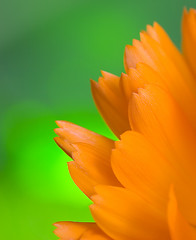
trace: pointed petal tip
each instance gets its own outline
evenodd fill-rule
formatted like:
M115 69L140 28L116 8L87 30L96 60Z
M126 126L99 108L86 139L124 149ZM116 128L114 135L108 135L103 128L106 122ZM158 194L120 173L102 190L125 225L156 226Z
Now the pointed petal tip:
M121 78L126 77L128 75L126 73L122 72L121 74Z
M130 49L131 47L132 49L132 45L128 44L125 46L125 51ZM135 40L137 39L132 39Z
M95 82L95 80L91 79L90 78L90 83Z
M141 31L140 34L140 41L142 42L143 39L147 37L149 37L147 33L145 32L147 31Z
M119 77L114 74L106 71L104 71L102 70L101 72L104 79L107 80L108 79L109 80L113 78L117 78Z
M184 7L183 10L183 14L187 14L188 12L187 7Z
M60 138L58 137L57 136L52 139L57 143L58 139L57 141L57 138Z
M59 137L62 136L62 130L63 130L60 126L59 128L55 128L54 131Z
M135 46L137 46L138 45L140 41L137 39L133 39L132 41L132 45Z
M56 128L55 127L54 131L58 136L59 128ZM55 136L54 140L56 138Z
M57 125L61 123L63 121L61 120L56 120L55 122Z
M189 13L186 7L183 8L182 21L187 21L187 18Z
M102 70L100 71L103 77L104 77L105 73L108 73L106 71Z
M158 23L159 22L154 21L153 23L153 27L160 26Z
M62 128L62 126L67 122L63 120L56 120L55 123L56 123L58 127Z
M56 123L57 124L59 128L66 128L74 126L76 126L78 125L69 121L63 120L57 120Z
M56 222L52 224L52 225L56 227L60 227L61 226L61 222Z

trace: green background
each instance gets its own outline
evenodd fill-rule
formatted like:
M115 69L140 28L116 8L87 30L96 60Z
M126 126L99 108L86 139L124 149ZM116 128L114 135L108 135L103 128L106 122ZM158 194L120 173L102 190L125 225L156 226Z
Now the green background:
M112 136L110 132L96 110L91 96L89 78L97 80L101 69L119 75L123 70L123 56L125 44L131 44L133 38L139 38L139 31L145 28L146 24L151 24L155 21L159 22L166 30L176 44L180 47L180 26L183 7L196 7L196 1L171 0L159 1L151 0L107 1L49 0L13 1L1 0L0 15L0 105L1 109L0 118L0 150L0 239L41 240L57 239L52 232L54 228L51 223L64 220L87 221L92 221L88 207L90 202L77 188L70 178L67 169L66 162L70 160L53 141L55 124L55 120L68 120L105 135Z

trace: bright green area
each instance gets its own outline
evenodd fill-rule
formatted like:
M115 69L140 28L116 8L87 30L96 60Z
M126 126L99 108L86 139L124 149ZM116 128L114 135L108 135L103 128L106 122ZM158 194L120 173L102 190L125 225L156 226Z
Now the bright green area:
M0 164L0 213L1 239L8 240L14 239L43 240L54 239L52 223L61 220L92 221L88 207L90 202L77 188L68 174L66 162L70 160L55 144L53 140L54 135L55 120L65 119L73 122L105 135L112 137L112 135L95 109L91 96L89 78L97 79L101 69L120 75L123 70L123 52L126 44L131 44L133 38L139 38L139 31L145 28L146 24L151 24L156 20L166 29L176 44L180 47L180 23L183 6L196 7L195 0L174 0L156 1L152 0L92 1L63 1L58 0L52 1L23 1L3 1L1 3L0 40L0 75L1 79L0 96L1 113L0 118L1 129L0 142L1 149Z

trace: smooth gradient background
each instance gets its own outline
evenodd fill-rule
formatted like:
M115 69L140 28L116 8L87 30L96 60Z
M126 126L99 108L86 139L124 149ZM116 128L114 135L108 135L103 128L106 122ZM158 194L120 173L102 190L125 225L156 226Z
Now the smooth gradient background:
M123 70L123 60L124 48L126 44L131 44L133 38L139 38L139 32L154 21L158 22L164 27L178 47L180 47L180 26L183 7L196 7L196 0L168 0L162 1L148 0L94 1L84 0L80 1L76 0L34 0L29 1L23 0L13 1L1 0L0 15L0 104L1 108L0 117L0 144L1 148L0 165L0 239L7 240L15 239L26 240L53 240L57 239L52 232L54 228L51 223L64 220L92 221L88 207L90 202L77 188L68 175L66 162L70 160L64 153L53 141L55 124L55 120L68 120L105 135L113 137L98 113L91 98L89 79L97 80L101 69L119 75Z

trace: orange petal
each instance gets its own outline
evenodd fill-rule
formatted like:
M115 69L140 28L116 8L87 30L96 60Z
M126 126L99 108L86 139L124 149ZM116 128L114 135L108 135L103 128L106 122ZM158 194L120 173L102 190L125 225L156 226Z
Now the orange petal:
M130 78L127 74L122 73L121 76L121 86L125 96L126 96L127 102L128 102L132 93L132 82Z
M54 233L63 240L68 240L72 239L75 240L80 238L80 237L89 227L94 226L94 223L86 223L68 222L58 222L53 225L58 228L56 229L55 229Z
M185 8L183 16L182 29L182 45L183 53L194 75L196 78L196 10L194 9L190 9L189 13Z
M136 69L132 68L130 68L128 72L128 76L131 78L132 86L132 91L136 93L138 88L142 88L147 84L155 84L160 86L164 88L164 84L161 82L164 80L162 80L160 75L148 65L144 63L139 63L136 65Z
M75 183L85 195L86 195L90 198L94 193L94 186L98 185L97 184L96 181L91 178L76 162L72 161L70 162L68 162L68 166L69 172L72 178Z
M114 147L114 143L112 140L83 128L71 123L63 121L57 121L57 123L60 128L55 129L55 132L60 136L55 138L55 140L60 147L68 154L72 157L75 162L69 162L68 167L72 178L78 187L89 197L94 193L94 186L98 184L103 184L116 186L120 186L120 184L114 175L112 170L110 161L111 151Z
M196 138L196 133L194 129L183 113L175 102L167 92L157 86L153 85L149 85L144 89L139 89L138 94L134 93L129 110L130 110L130 119L133 130L135 130L143 134L161 151L163 155L167 155L172 152L172 148L176 150L172 153L178 160L181 159L181 164L183 164L183 171L186 169L193 173L192 167L196 167L196 163L193 159L196 154L195 144Z
M71 155L71 152L74 150L73 145L74 143L83 142L95 146L100 149L112 149L114 145L113 141L103 136L93 132L89 130L69 122L65 121L56 121L57 125L61 128L58 128L54 130L57 135L59 135L60 139L58 137L54 139L60 147L68 154Z
M53 225L58 228L53 232L59 237L60 237L60 240L88 240L92 239L97 240L109 240L110 238L104 233L99 229L95 223L90 223L68 222L58 222Z
M196 127L196 113L192 111L192 109L190 105L195 103L196 105L196 88L195 81L191 80L190 82L190 76L183 77L183 75L181 72L181 66L176 65L174 61L170 58L157 42L145 33L141 33L141 40L144 46L147 50L153 59L154 61L155 66L155 70L159 73L164 77L164 83L173 97L179 104L182 109L183 109L190 119L195 125Z
M102 72L103 76L104 77L100 77L98 83L94 81L91 81L91 88L94 100L99 111L102 116L108 125L117 137L123 132L128 129L130 129L128 118L127 107L127 102L125 97L121 88L120 79L120 78L114 75L104 72Z
M160 85L165 86L186 114L189 118L196 128L196 112L192 110L192 105L196 105L196 84L182 57L179 57L180 56L174 48L171 43L169 48L172 49L172 56L165 49L157 40L157 38L154 39L154 34L152 38L152 36L142 31L141 36L141 41L133 40L133 46L127 46L125 52L125 58L126 72L130 68L136 68L137 63L141 62L148 65L162 77L159 77ZM155 24L154 31L158 32L161 36L160 38L163 38L163 32L160 34L160 29ZM168 42L169 40L164 35L164 39ZM174 59L178 58L178 62Z
M195 206L196 198L196 164L195 160L196 152L195 146L196 138L196 133L194 129L168 93L156 86L149 86L144 89L139 89L138 94L134 94L130 108L130 119L132 123L132 128L137 131L143 134L161 153L168 161L170 163L173 170L173 177L177 185L176 188L176 192L181 210L186 217L191 223L196 225L196 204Z
M157 207L164 216L166 211L168 200L168 193L169 187L171 183L171 175L169 163L167 161L147 139L142 135L136 132L132 131L128 131L121 136L121 141L116 142L116 147L112 154L112 167L115 174L123 186L135 192L147 201Z
M169 239L168 233L169 234L166 221L164 221L155 207L146 201L141 198L136 194L126 189L122 188L113 187L105 186L97 186L96 189L97 195L92 197L94 204L90 206L92 214L98 226L108 235L112 238L119 240L136 240L140 239L145 240Z
M172 61L176 66L178 70L187 82L189 82L190 85L194 83L195 82L191 72L185 60L180 52L173 43L167 34L164 30L159 24L155 22L153 26L153 27L149 25L147 27L147 33L155 40L159 43L161 47L167 55Z
M172 130L174 118L173 117L176 108L172 99L165 91L158 87L154 85L147 85L144 89L140 88L137 93L133 93L129 108L129 115L132 129L141 133L146 137L161 151L164 152L162 148L167 144L167 139L164 132L167 124L169 128L168 133L170 129ZM160 118L161 123L163 122L165 128L160 124L159 120Z
M170 193L170 201L168 207L168 221L172 240L183 240L187 239L188 240L195 240L196 238L196 228L190 225L187 221L183 216L179 210L178 206L173 190Z
M124 62L126 72L128 73L129 68L136 68L137 63L141 62L144 63L148 63L151 67L152 65L154 66L153 60L140 41L134 39L133 42L133 46L128 45L125 47Z
M65 153L71 157L72 152L74 151L74 147L71 145L69 141L61 137L55 137L54 139L57 144Z
M138 90L138 88L142 88L147 84L155 84L160 86L163 88L165 88L163 81L161 78L161 77L153 68L146 64L139 62L141 63L137 63L136 68L129 68L128 73L129 74L122 74L121 76L121 80L122 88L126 97L128 102L130 101L131 97L133 92L137 92Z
M70 173L74 181L79 188L89 197L94 193L94 187L98 184L110 185L115 186L120 186L120 184L116 178L112 170L110 160L111 149L103 148L102 150L98 149L94 146L87 144L83 143L79 143L74 145L75 151L72 153L72 157L76 164L69 163L69 167Z

